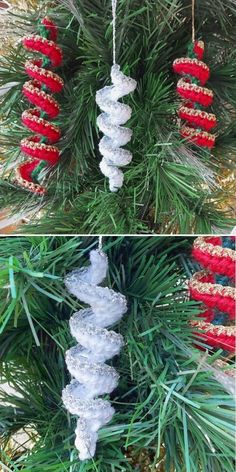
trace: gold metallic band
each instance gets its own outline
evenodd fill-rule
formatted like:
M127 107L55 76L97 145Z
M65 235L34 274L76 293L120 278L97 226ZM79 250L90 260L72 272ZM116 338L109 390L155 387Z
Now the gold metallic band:
M198 328L205 331L205 332L214 334L215 335L219 335L236 336L236 327L234 326L214 325L210 323L203 321L191 320L190 322L191 326Z
M207 237L199 236L201 237L196 238L194 242L194 248L198 248L199 249L203 252L213 256L216 256L224 258L225 257L229 257L234 261L236 261L236 251L233 250L229 248L224 248L220 246L216 246L209 242L208 243L209 236Z
M223 286L215 283L201 282L201 279L206 276L211 275L210 271L205 270L204 271L200 271L194 274L192 278L189 283L190 287L197 290L199 293L213 295L219 295L223 297L229 297L235 300L236 300L236 289L232 287L227 286Z

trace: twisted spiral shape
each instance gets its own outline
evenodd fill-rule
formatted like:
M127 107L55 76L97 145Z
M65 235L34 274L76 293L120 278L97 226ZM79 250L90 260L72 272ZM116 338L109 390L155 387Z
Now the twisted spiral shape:
M52 97L51 93L57 93L61 91L63 87L63 80L55 73L45 67L58 67L62 61L62 52L59 46L55 44L57 37L57 29L54 23L46 16L41 22L40 30L41 34L33 34L23 38L23 45L27 50L43 54L44 59L28 59L25 64L25 69L30 78L24 85L22 91L24 95L35 107L24 111L22 115L22 121L25 126L36 134L21 140L20 147L23 153L30 157L27 161L18 167L17 171L19 184L30 191L39 194L44 194L46 190L42 185L37 184L37 175L44 165L55 165L59 159L59 150L54 144L60 139L61 135L60 129L49 121L57 117L60 111L58 102ZM44 118L48 115L48 119Z
M176 59L173 64L173 68L175 72L183 76L177 83L177 92L186 102L178 109L178 116L186 123L181 125L180 132L181 136L198 145L204 147L212 148L215 143L215 135L209 132L217 123L215 115L202 110L202 107L207 107L211 105L213 101L213 92L204 86L208 79L210 74L208 66L202 60L204 52L204 43L201 41L196 41L192 46L190 53L191 57Z
M131 139L132 135L132 131L126 127L120 126L124 124L130 119L132 112L131 107L122 103L118 102L120 98L134 91L138 83L133 79L124 75L120 70L120 65L114 64L111 70L111 74L112 86L107 86L96 92L96 102L103 112L97 117L97 124L99 128L105 135L101 140L99 144L99 150L103 157L100 166L102 173L109 178L109 186L111 191L115 192L122 187L124 178L123 172L117 168L125 166L131 162L132 158L132 153L127 150L121 149L121 146L125 146Z
M111 289L97 286L104 280L107 272L108 264L106 255L100 250L90 251L90 266L86 268L76 269L66 277L65 282L67 289L81 301L90 305L90 308L80 310L73 315L70 320L70 332L79 344L66 351L66 362L69 372L74 378L68 386L62 391L62 398L65 406L71 414L79 416L75 432L76 436L75 444L79 452L79 459L84 460L94 457L98 435L96 431L111 420L114 410L109 401L97 398L98 396L112 392L118 385L119 376L115 369L104 362L118 354L124 343L122 336L105 328L119 321L127 310L127 305L125 297Z
M228 351L235 352L235 342L236 332L235 328L232 324L235 314L236 291L234 286L236 255L235 248L235 237L198 237L194 242L192 254L195 259L203 266L205 270L195 273L189 284L190 294L192 298L203 303L205 307L205 311L203 315L205 320L190 321L192 325L204 331L203 336L211 346L224 349Z

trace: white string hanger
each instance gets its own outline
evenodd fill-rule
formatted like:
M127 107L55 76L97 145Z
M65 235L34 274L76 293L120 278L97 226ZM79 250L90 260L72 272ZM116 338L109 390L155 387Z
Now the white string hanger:
M98 241L98 247L99 251L103 251L102 250L103 237L104 236L100 235Z
M117 4L117 0L112 0L112 18L113 36L113 65L117 64L116 63L116 16Z

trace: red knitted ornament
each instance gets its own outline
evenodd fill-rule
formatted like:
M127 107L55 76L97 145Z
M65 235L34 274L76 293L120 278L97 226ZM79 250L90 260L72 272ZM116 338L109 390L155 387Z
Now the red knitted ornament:
M44 62L51 67L58 67L62 61L62 52L59 46L55 44L57 37L57 30L56 26L49 18L45 17L41 22L44 27L45 32L44 37L37 34L24 37L22 43L27 50L41 53L46 59L31 59L26 61L25 66L25 70L31 79L24 84L22 91L24 95L36 108L31 108L22 113L22 121L25 126L36 134L22 140L20 144L21 151L28 156L30 156L29 160L18 167L18 181L20 185L35 193L42 194L46 191L44 187L34 182L33 173L42 161L46 161L47 165L55 165L59 158L59 150L54 144L60 139L61 135L59 128L47 120L56 118L60 111L58 103L52 96L51 93L57 93L61 91L63 87L63 80L54 72L45 68ZM44 118L47 114L48 119Z
M204 319L192 321L191 325L204 332L200 334L210 346L233 352L235 351L236 330L231 321L235 318L236 291L233 285L235 280L236 258L236 253L233 247L235 241L235 237L221 237L198 237L194 242L192 253L194 257L206 270L195 273L189 284L189 289L191 298L202 302L206 309L203 315ZM226 319L227 325L222 324L222 319Z
M215 141L215 136L208 132L217 125L217 123L215 115L202 110L201 106L207 107L211 105L213 100L213 92L204 86L209 78L210 72L208 66L202 61L204 50L204 44L202 41L198 41L193 44L192 55L196 57L176 59L173 64L174 72L184 76L177 82L177 92L186 102L178 109L178 115L185 123L181 125L180 132L181 136L198 145L204 147L213 148Z

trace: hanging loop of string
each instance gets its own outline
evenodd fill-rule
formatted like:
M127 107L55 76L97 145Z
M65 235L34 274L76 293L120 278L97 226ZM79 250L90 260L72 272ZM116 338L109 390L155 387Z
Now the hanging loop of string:
M112 0L112 18L113 36L113 65L117 64L116 63L116 14L117 4L117 0Z
M195 40L195 0L192 0L192 41L194 44Z
M102 251L102 244L103 236L100 235L99 238L98 243L98 247L99 251Z

